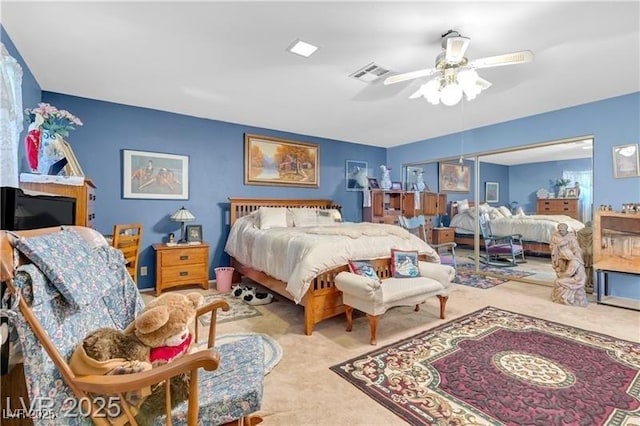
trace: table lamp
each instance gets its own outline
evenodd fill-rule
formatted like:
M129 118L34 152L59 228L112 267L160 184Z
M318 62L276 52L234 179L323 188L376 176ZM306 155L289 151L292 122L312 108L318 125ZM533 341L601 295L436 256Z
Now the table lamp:
M181 222L181 237L177 244L183 244L187 242L184 235L185 227L184 223L196 220L194 215L183 206L170 217L171 220L177 222Z

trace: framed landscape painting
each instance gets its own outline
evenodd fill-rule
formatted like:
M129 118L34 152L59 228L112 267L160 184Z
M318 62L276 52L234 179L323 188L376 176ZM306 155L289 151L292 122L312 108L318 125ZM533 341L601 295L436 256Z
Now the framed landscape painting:
M292 186L319 188L319 145L250 134L245 134L245 184L256 185Z
M442 192L470 192L470 167L454 163L439 163L439 190Z
M123 198L162 199L168 199L185 200L189 199L189 156L130 150L123 150Z

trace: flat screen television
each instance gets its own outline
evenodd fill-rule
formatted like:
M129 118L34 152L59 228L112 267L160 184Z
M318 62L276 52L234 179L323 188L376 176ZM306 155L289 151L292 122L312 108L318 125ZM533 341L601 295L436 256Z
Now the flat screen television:
M1 229L6 230L22 230L42 228L63 225L73 225L75 222L75 212L76 202L75 198L69 197L50 195L33 195L25 194L22 189L10 187L0 187L1 217Z

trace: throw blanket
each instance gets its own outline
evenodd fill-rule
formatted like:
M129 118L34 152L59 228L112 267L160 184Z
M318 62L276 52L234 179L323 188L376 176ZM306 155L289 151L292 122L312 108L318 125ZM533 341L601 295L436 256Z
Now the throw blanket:
M404 239L409 239L411 235L408 231L396 225L364 223L352 223L350 227L340 226L328 226L304 228L306 232L310 234L331 235L343 235L355 239L364 236L387 236L392 235L400 237Z

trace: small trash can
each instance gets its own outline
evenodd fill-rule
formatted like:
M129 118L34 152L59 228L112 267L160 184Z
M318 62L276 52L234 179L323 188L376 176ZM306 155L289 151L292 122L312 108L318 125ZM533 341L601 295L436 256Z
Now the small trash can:
M215 269L216 283L216 287L217 291L222 292L226 292L231 290L232 279L234 271L234 267L217 267Z

